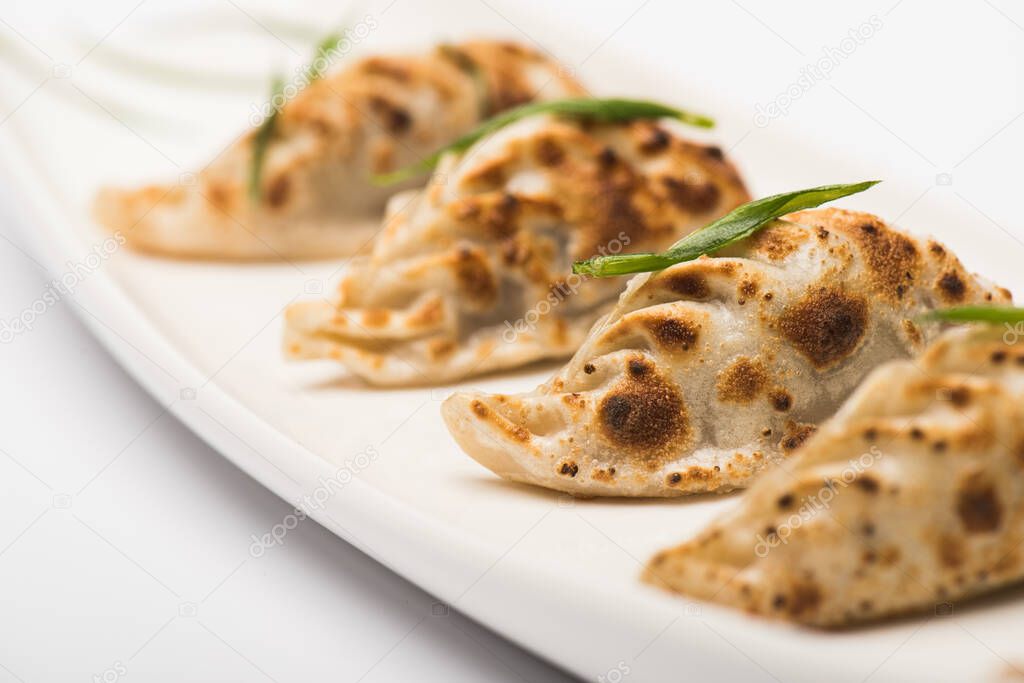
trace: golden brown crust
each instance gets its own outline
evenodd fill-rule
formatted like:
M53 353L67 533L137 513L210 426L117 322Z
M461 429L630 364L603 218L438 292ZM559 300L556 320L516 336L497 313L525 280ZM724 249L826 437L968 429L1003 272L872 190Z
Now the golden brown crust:
M726 159L669 132L659 151L643 150L650 122L595 124L544 115L518 121L460 155L447 156L439 168L439 181L413 202L396 197L405 208L391 216L370 257L353 265L340 286L340 296L336 306L324 305L335 316L356 316L363 307L394 308L393 320L401 320L410 302L430 291L444 300L444 323L416 337L396 327L378 335L372 350L381 362L373 366L366 360L367 340L352 334L308 325L305 316L290 317L286 349L296 357L338 356L356 372L375 383L396 384L444 381L546 358L567 356L577 348L594 321L609 309L623 287L620 279L586 281L571 273L572 262L598 254L660 249L748 199L744 187ZM698 343L701 321L695 316L653 316L620 333L635 334L645 327L668 349L681 353ZM701 205L698 212L668 200L663 179L668 177L717 186L715 206ZM429 350L443 339L449 352L441 364Z
M941 304L932 285L938 272L954 272L964 281L966 301L1004 300L1001 292L967 273L943 246L941 254L921 240L895 230L869 214L831 209L799 213L765 228L759 238L732 245L713 258L705 257L633 278L613 311L594 327L572 361L536 391L504 398L493 410L534 434L529 448L503 441L483 424L464 418L465 400L492 401L485 393L457 394L443 409L451 432L472 457L503 476L580 495L673 496L743 487L768 465L799 454L806 447L821 420L831 414L877 363L914 356L939 333L934 325L919 327L912 320ZM935 386L954 407L970 406L974 393L962 387ZM565 460L575 465L573 477L553 476ZM612 480L602 474L613 466L617 474ZM645 385L646 369L658 380ZM980 440L984 431L962 432ZM902 281L891 277L899 267Z
M938 339L916 362L894 362L875 371L829 422L797 452L786 468L766 474L743 498L740 505L685 543L654 555L645 572L645 579L669 589L765 615L817 626L841 626L909 612L932 610L936 606L989 591L1024 578L1019 542L1024 529L1024 474L1018 449L1024 440L1024 368L1006 360L1023 352L1021 343L1004 340L1000 328L957 328Z
M111 230L120 230L132 247L174 256L242 259L322 258L351 254L371 238L374 227L365 222L376 217L394 189L372 185L370 175L390 172L419 160L476 126L489 115L525 101L582 94L582 88L546 57L506 43L479 41L456 46L475 65L470 73L437 50L418 56L377 56L359 60L308 85L280 109L266 154L259 201L248 197L248 176L255 136L252 130L242 136L194 177L194 183L102 192L94 203L97 220ZM478 86L480 79L490 85L482 91Z

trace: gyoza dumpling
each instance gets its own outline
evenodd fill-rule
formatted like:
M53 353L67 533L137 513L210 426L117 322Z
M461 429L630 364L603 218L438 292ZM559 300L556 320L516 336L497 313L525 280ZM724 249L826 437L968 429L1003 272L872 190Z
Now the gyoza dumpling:
M120 230L133 248L175 256L240 259L323 258L353 253L371 239L379 212L396 188L374 187L370 177L415 163L501 110L533 100L581 95L582 89L545 56L519 45L502 42L472 42L456 46L445 46L422 56L386 56L367 58L310 84L280 110L263 164L260 197L255 201L248 193L255 129L243 136L199 173L194 185L156 185L133 190L107 189L98 194L95 209L98 221L112 230Z
M738 502L737 506L687 543L654 556L646 570L646 579L687 594L755 612L820 626L834 626L922 609L988 591L1024 578L1024 342L1004 338L1003 328L959 329L941 336L916 362L895 362L876 369L841 409L786 465L765 474Z
M340 283L338 302L314 301L293 305L286 314L285 350L294 358L335 358L357 375L374 384L397 385L442 382L543 359L568 356L577 349L592 324L611 307L624 284L624 278L587 282L570 272L573 261L601 252L663 248L700 226L745 202L748 196L737 173L718 148L689 142L675 134L667 122L596 123L538 114L513 123L459 155L447 156L427 190L414 201L399 195L369 258L356 261Z
M907 236L872 215L826 208L792 214L720 253L633 278L612 313L596 326L568 365L535 391L515 396L457 392L444 404L442 413L455 440L471 456L504 478L582 495L671 496L744 487L761 469L797 448L822 420L830 416L873 367L889 360L905 358L921 350L935 331L917 326L911 319L938 305L1009 300L1009 292L989 287L965 271L955 256L940 244Z

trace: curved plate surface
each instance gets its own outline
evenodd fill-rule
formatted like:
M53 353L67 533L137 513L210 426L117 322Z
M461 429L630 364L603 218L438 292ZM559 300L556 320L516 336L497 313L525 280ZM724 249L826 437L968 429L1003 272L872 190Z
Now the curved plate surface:
M46 75L32 55L17 53L1 67L14 92L27 92L44 76L44 84L0 130L4 175L23 197L37 251L56 279L70 278L83 319L158 400L239 467L290 502L303 505L318 522L454 606L581 677L646 680L666 678L815 681L825 670L844 680L864 680L884 666L884 678L908 680L927 674L928 680L966 680L997 672L991 652L963 635L966 629L1010 655L1024 653L1014 641L1024 604L1015 593L974 604L949 621L922 617L840 634L808 631L661 594L636 581L642 562L660 547L676 543L735 502L736 495L672 501L584 501L499 481L460 453L441 423L438 406L453 388L373 391L330 364L288 364L279 353L281 310L290 302L329 290L343 262L240 265L183 262L144 257L110 243L89 218L89 198L99 185L178 177L211 157L245 125L251 108L263 95L264 77L286 42L308 48L320 33L316 23L265 22L282 40L265 35L255 23L226 6L140 16L129 35L105 42L67 78ZM566 18L461 0L424 14L412 2L370 4L378 25L357 49L365 52L484 33L555 46L595 93L657 97L714 114L721 122L715 136L735 154L756 193L884 175L890 180L869 196L845 202L929 231L958 250L967 264L1016 291L1024 291L1017 258L1002 232L984 226L966 235L958 226L979 224L979 217L962 203L934 196L921 203L900 151L889 168L872 168L843 146L784 125L757 126L750 113L711 85L714 75L667 67L687 55L665 35L653 37L640 54L617 41L601 44L602 32L564 36ZM554 370L552 365L467 382L485 390L515 391L533 388ZM316 18L324 4L311 2L303 15ZM69 31L69 52L84 40ZM188 34L187 55L177 48Z

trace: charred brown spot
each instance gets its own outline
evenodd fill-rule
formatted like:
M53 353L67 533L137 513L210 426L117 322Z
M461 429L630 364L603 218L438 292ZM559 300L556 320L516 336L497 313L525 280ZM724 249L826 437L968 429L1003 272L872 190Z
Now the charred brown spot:
M780 445L784 452L788 454L797 449L816 431L816 425L808 424L799 425L791 423L787 425L787 433L782 440Z
M669 485L675 485L679 484L682 480L682 476L680 472L675 472L670 474L668 478Z
M721 148L714 145L706 146L703 150L706 156L717 161L724 161L724 154Z
M1004 363L1007 357L1007 353L1001 350L993 351L990 357L992 363L998 365Z
M469 54L453 45L447 44L438 45L438 54L452 62L458 69L470 75L475 75L479 67Z
M949 392L949 397L952 404L957 407L962 408L966 406L970 403L971 396L968 388L964 386L958 386L953 388Z
M508 238L503 241L501 245L501 255L503 263L509 266L522 266L528 262L532 254L530 247L514 238Z
M719 399L724 402L746 404L754 400L764 389L768 381L768 374L763 364L757 359L739 358L732 365L718 373L717 384L717 391Z
M949 271L941 275L937 283L937 287L943 300L947 302L953 303L962 301L966 293L966 284L959 274L953 271Z
M758 285L755 281L749 280L745 280L738 286L738 294L741 299L749 299L755 297L758 291Z
M491 237L498 239L512 237L518 230L517 219L521 212L521 203L516 196L508 193L503 193L496 196L488 196L470 197L454 204L451 209L456 219L469 225Z
M956 511L965 529L971 533L982 533L995 531L999 528L1002 518L1002 506L998 498L995 486L991 481L979 474L974 474L967 479L958 494Z
M664 279L665 284L669 290L683 297L690 299L698 300L707 298L710 294L710 289L706 277L701 273L689 271L675 273L670 273Z
M686 320L672 317L645 320L646 325L660 345L668 350L689 350L697 343L699 336L698 326Z
M897 563L901 557L901 552L899 547L893 546L887 546L881 550L878 556L879 561L882 565L891 566Z
M663 151L668 148L670 140L669 135L662 129L655 125L651 125L644 128L639 146L639 149L646 154L655 154Z
M654 373L646 371L638 376L630 372L629 377L618 385L601 401L598 411L604 435L615 445L639 452L653 466L662 455L661 450L670 445L677 445L688 433L688 418L682 398L677 390Z
M777 505L780 510L787 510L793 505L794 501L794 496L788 493L779 497L777 501Z
M502 159L497 159L475 168L464 176L463 182L472 185L477 185L489 188L497 188L503 186L506 181L506 162Z
M645 360L641 358L635 358L629 360L627 365L630 376L637 378L642 378L652 370L652 366Z
M833 365L852 354L865 334L867 326L867 304L865 300L834 289L819 289L809 294L801 301L785 310L779 320L779 328L785 338L817 367L823 369Z
M636 202L642 195L642 182L630 165L614 163L602 167L597 174L582 178L575 176L566 177L563 184L556 183L556 191L577 197L567 210L571 215L572 221L586 228L575 246L580 257L593 255L614 240L621 240L623 235L629 236L631 240L641 239L653 229L649 224L651 213L638 207Z
M614 165L618 162L618 157L615 151L610 146L605 146L599 153L597 159L600 166L605 167L610 167Z
M959 567L964 562L964 550L962 542L959 538L948 534L940 537L938 544L938 554L941 564L946 567L952 568Z
M534 152L538 162L543 166L548 167L555 166L559 164L563 161L565 154L559 143L549 137L543 137L537 143Z
M560 474L568 476L574 478L578 474L579 468L577 464L573 462L567 462L562 464L559 470Z
M816 610L820 604L822 596L819 587L815 584L809 581L804 581L795 584L792 588L789 598L787 611L791 616L796 617L810 613Z
M524 75L508 68L494 70L488 74L486 89L487 98L485 110L488 116L526 103L532 100L534 96L534 92Z
M788 392L783 389L776 389L769 393L769 396L772 406L776 411L785 412L791 409L792 405L792 397Z
M917 247L912 239L879 223L868 222L853 230L852 235L863 255L872 278L881 293L891 298L899 299L905 293L907 285L913 281L915 275L920 269L920 256Z
M596 370L595 366L591 363L586 363L583 367L584 372L587 374L593 374Z
M478 250L467 248L461 248L458 252L454 264L455 275L462 292L468 299L480 303L490 303L497 297L497 286L494 276L485 256Z
M869 475L862 475L855 480L855 484L866 493L873 495L877 493L880 487L877 480Z
M277 176L270 182L265 194L266 200L268 205L273 208L280 208L286 204L290 195L291 185L291 180L289 176L283 174Z
M758 252L767 256L770 260L777 261L784 259L797 250L806 238L806 233L802 230L783 224L775 223L755 235L752 239L753 248Z
M207 192L206 197L215 207L223 211L229 212L233 202L234 194L230 188L223 183L214 181L210 181L207 186ZM159 196L155 199L159 200Z
M910 320L904 320L901 322L905 335L909 341L916 346L919 346L923 344L923 338L919 326Z
M408 131L412 123L412 118L408 111L387 99L378 95L370 96L369 102L370 108L381 120L386 130L391 133L397 135Z
M719 201L721 193L717 185L709 181L702 181L696 182L683 178L682 179L669 176L665 176L660 179L668 194L670 201L684 211L695 213L704 213L710 211L716 207Z

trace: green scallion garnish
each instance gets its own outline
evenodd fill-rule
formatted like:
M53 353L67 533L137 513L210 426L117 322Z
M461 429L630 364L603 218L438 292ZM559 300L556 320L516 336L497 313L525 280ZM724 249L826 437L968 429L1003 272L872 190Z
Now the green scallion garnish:
M513 123L533 115L550 114L572 118L587 119L602 122L617 122L638 119L673 118L688 124L704 128L714 127L714 121L708 117L687 112L654 102L624 99L573 98L530 103L504 112L488 120L476 129L433 153L419 162L390 173L373 176L374 183L378 185L389 185L435 169L443 155L452 152L463 152L480 140Z
M259 126L253 140L249 179L249 195L252 201L258 201L261 197L261 178L266 152L273 135L280 109L273 105L276 99L282 96L285 84L282 76L275 76L272 82L270 100L272 110ZM336 49L344 38L344 31L328 34L317 44L314 56L304 73L308 85L321 78L326 69L318 66L317 62L332 50Z
M958 323L968 323L977 322L995 324L1005 323L1010 324L1024 322L1024 308L1008 306L986 305L970 305L933 310L920 316L917 320Z
M867 181L854 184L830 185L779 194L750 202L735 209L721 218L681 239L664 252L601 256L574 263L572 272L597 277L606 277L661 270L677 263L693 260L703 255L713 253L732 243L744 239L781 216L797 211L816 207L827 202L861 192L881 181Z
M270 100L272 109L260 125L253 138L248 188L250 199L257 202L261 196L261 176L267 149L274 130L279 113L279 109L273 106L274 100L283 94L284 80L279 76L275 76L272 82Z

